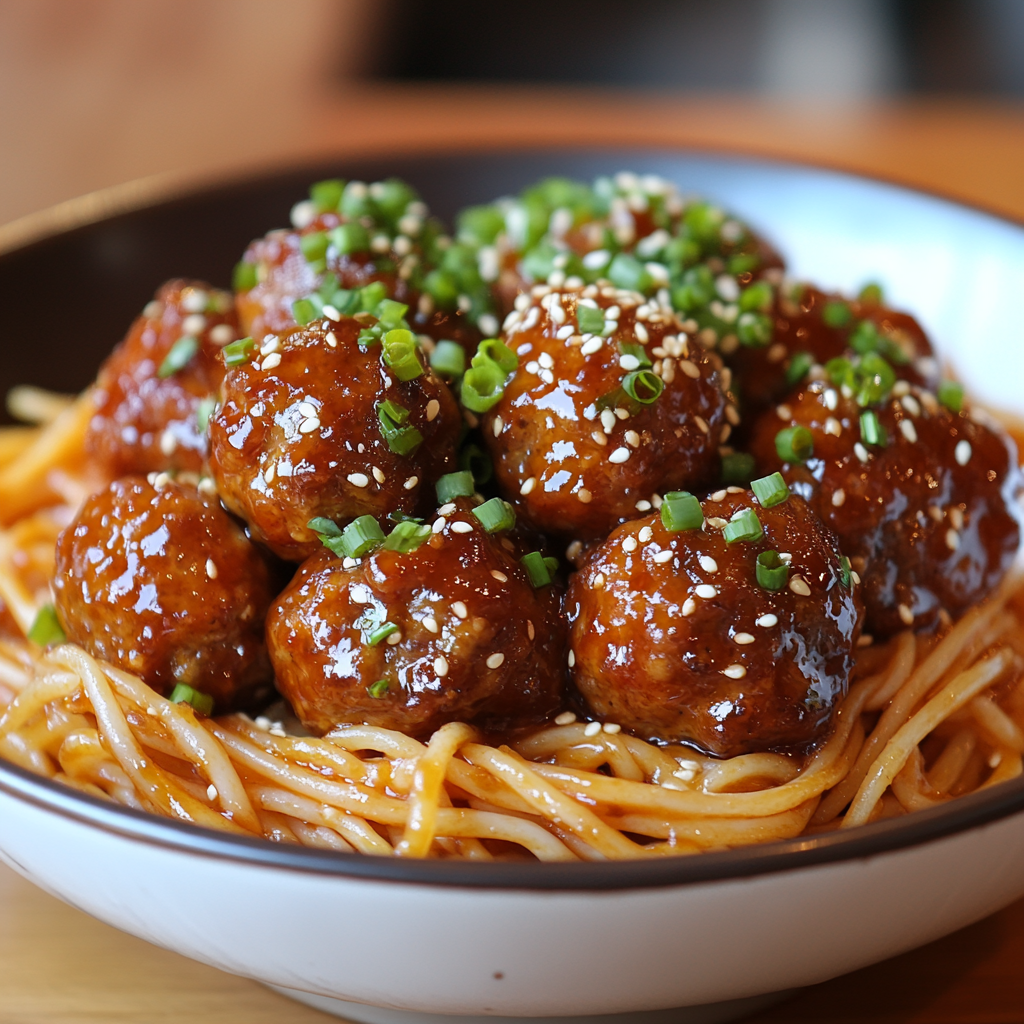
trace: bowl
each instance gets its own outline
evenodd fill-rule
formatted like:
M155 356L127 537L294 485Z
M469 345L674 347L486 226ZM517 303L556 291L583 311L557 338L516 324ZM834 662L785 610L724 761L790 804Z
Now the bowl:
M635 862L563 864L413 861L334 854L223 835L108 804L0 761L0 859L53 895L127 932L229 972L264 982L316 1006L371 1024L444 1017L575 1018L628 1014L652 1021L707 1022L735 1018L798 986L813 984L922 945L1000 909L1024 894L1024 778L934 808L852 830L691 857ZM1024 349L1014 334L1024 277L1024 228L978 210L892 185L811 167L705 153L625 150L449 154L303 167L190 192L156 195L135 188L116 190L0 230L0 300L5 310L0 388L26 382L66 390L82 388L160 281L181 273L223 284L248 240L281 223L310 181L333 175L371 179L395 173L410 180L442 217L555 172L586 178L625 167L664 175L686 191L706 195L752 222L783 250L794 273L829 287L853 290L868 280L879 280L894 305L914 311L971 391L988 404L1023 413ZM39 345L41 325L57 294L61 316L46 319L44 358Z

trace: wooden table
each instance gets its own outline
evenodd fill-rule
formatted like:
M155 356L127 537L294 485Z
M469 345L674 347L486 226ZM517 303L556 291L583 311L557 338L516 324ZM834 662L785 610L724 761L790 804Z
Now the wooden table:
M77 191L157 172L203 177L327 155L379 154L396 151L543 145L679 145L748 150L782 157L815 161L890 178L974 202L1024 220L1024 106L936 102L845 109L770 105L750 101L679 99L587 91L403 86L352 91L267 118L239 118L210 132L201 124L137 126L137 148L91 155ZM329 1020L258 986L223 974L119 933L62 904L0 868L0 1024L77 1024L103 1021L283 1024ZM1024 900L990 918L928 947L807 990L754 1020L830 1024L876 1021L893 1024L1019 1024L1024 1020ZM20 210L70 197L41 190L37 196L19 196Z

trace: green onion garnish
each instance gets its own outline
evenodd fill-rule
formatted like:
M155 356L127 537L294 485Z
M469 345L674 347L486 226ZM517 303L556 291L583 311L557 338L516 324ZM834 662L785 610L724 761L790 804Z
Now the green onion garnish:
M410 411L389 400L387 400L377 405L380 432L391 451L402 456L410 454L423 442L423 436L416 428L406 423Z
M405 520L395 526L384 542L384 549L405 553L414 551L430 537L432 531L430 526L418 523L412 520Z
M539 551L532 551L521 558L520 562L526 571L531 585L536 589L550 584L552 580L552 575L546 560Z
M457 342L449 340L442 340L436 343L434 350L430 356L430 365L435 372L441 376L460 377L465 373L466 358L464 349Z
M469 471L478 487L485 485L492 479L494 474L493 465L489 455L477 444L466 444L460 453L459 458L459 463L463 470Z
M342 530L332 521L323 517L314 518L307 523L308 527L319 535L323 545L340 557L359 558L385 541L385 535L376 521L368 514L359 517Z
M836 357L828 361L825 365L826 372L831 382L837 386L847 385L852 388L856 383L853 370L853 364L847 359L843 357Z
M771 317L764 313L751 311L741 313L737 321L736 336L740 343L748 347L765 347L773 340L774 323Z
M293 302L292 309L293 317L298 325L304 327L322 315L322 308L310 298L307 297L298 299Z
M367 644L370 646L375 646L392 634L398 631L399 627L394 623L389 621L382 624L371 631L367 637Z
M361 329L357 337L357 343L361 349L367 349L374 346L381 340L383 333L380 327L376 325L374 327Z
M869 352L861 357L857 370L860 386L857 396L857 402L862 406L868 406L883 401L887 396L896 382L896 373L886 360L875 352Z
M307 262L312 263L324 259L328 246L328 235L322 231L301 235L299 242L301 251Z
M667 530L676 531L697 529L701 527L704 520L702 508L698 499L690 493L685 491L674 491L664 495L660 509L661 520Z
M412 380L423 374L424 370L419 360L414 336L410 331L403 329L395 329L387 332L383 339L383 361L402 382Z
M727 524L723 531L723 536L728 544L739 542L750 542L759 540L763 535L761 524L755 511L751 508L745 508L736 513Z
M258 269L256 264L249 263L243 260L236 264L233 273L233 287L235 291L247 291L253 288L258 282Z
M643 265L634 257L625 253L620 253L615 256L606 272L607 277L616 287L643 293L652 287L653 281L650 275Z
M740 295L738 304L741 311L754 311L767 312L771 307L773 299L772 288L766 281L758 281L745 288Z
M373 281L359 289L359 306L360 310L371 313L375 313L380 303L387 297L385 285L380 281Z
M60 623L53 605L48 603L42 606L35 617L27 635L28 639L39 646L44 647L65 642L66 635Z
M506 375L515 371L518 366L518 356L501 341L495 338L489 338L481 341L477 348L477 354L474 358L474 366L477 359L483 357L496 364L501 370Z
M865 355L878 349L881 341L877 328L873 321L863 319L856 327L850 337L850 347L859 354Z
M196 419L198 431L202 434L206 432L209 422L217 407L217 399L213 397L208 397L201 400L196 407Z
M755 567L756 578L759 585L766 590L773 591L781 590L785 585L788 578L789 568L776 551L772 550L760 553L757 557Z
M638 343L626 342L620 342L619 347L622 355L634 358L640 368L648 368L652 366L651 360L644 346Z
M199 342L196 337L189 335L182 335L172 346L158 369L158 375L159 379L165 379L184 369L197 353L199 349Z
M881 286L875 282L869 282L863 286L857 297L864 303L874 305L880 305L883 300L883 292Z
M861 438L865 444L883 446L887 443L887 434L876 413L869 409L862 412L860 418L860 430Z
M452 308L457 302L459 294L459 285L454 276L442 270L433 270L425 278L423 284L424 289L434 300L438 306L445 309Z
M340 255L346 255L354 253L368 251L370 247L370 239L367 230L357 222L351 222L337 226L330 231L328 236L331 243Z
M775 445L778 456L785 462L794 463L803 463L813 455L814 446L812 433L804 426L792 426L781 430L776 434Z
M804 351L798 351L793 354L789 363L786 369L786 381L789 386L794 386L805 377L814 363L814 359L810 352Z
M224 362L227 367L233 367L249 361L249 356L255 347L255 343L251 337L247 337L231 342L223 348Z
M370 697L374 699L382 699L387 695L389 688L389 679L383 678L376 681L366 688Z
M513 528L516 521L515 511L509 503L495 496L474 509L473 514L480 522L484 529L488 534Z
M590 333L600 336L605 328L605 318L603 310L585 305L578 305L576 312L580 333Z
M504 393L504 376L497 364L489 360L481 360L478 364L475 356L472 367L463 376L460 394L461 403L468 409L477 413L486 412L500 400Z
M788 486L780 473L776 472L770 475L751 481L750 486L762 507L769 508L786 501L790 495Z
M753 456L748 453L741 452L725 453L721 458L722 470L722 479L725 483L736 484L745 484L749 482L755 469L755 461Z
M840 556L840 581L844 587L849 588L852 582L852 573L851 564L849 558L845 556Z
M381 325L386 331L399 327L405 326L404 316L408 310L408 305L389 299L384 299L377 305L376 314Z
M835 328L841 328L847 326L852 318L852 312L848 304L842 301L828 301L822 309L822 319L827 326Z
M319 213L336 210L344 192L345 182L341 179L330 179L311 184L308 195Z
M214 706L214 701L213 697L186 684L180 682L175 685L168 698L171 703L185 703L204 716L208 716L212 713Z
M937 391L937 397L940 403L952 412L957 413L962 412L964 392L963 388L959 383L949 380L944 380L939 383Z
M622 389L631 398L645 405L654 403L660 396L664 388L664 381L650 370L645 369L629 372L622 382Z
M467 497L472 496L475 490L474 478L472 472L466 470L447 474L439 478L435 485L437 498L439 505L445 505L459 497Z

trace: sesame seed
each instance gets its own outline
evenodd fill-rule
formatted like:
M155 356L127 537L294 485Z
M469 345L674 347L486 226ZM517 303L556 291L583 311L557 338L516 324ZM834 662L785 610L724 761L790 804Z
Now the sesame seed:
M859 461L865 464L869 459L869 455L866 449L861 442L857 441L854 446L854 451Z
M468 610L464 602L460 601L456 601L451 604L452 610L459 619L466 619L468 615Z
M635 431L631 430L624 433L624 439L628 445L635 448L639 446L640 442L640 435Z
M719 517L709 517L705 522L711 527L717 529L724 529L728 524L726 519Z
M916 443L918 439L916 429L913 422L908 419L902 419L899 425L900 430L906 440L911 443Z
M780 419L785 420L792 418L792 411L789 405L781 404L776 409L776 413Z
M603 732L606 734L613 735L618 734L621 730L621 725L616 723L605 723L603 726Z
M841 436L842 430L841 424L839 422L835 417L828 417L825 422L824 427L824 432L837 437Z
M695 611L697 606L692 597L688 597L682 607L682 616L687 617Z
M951 506L948 511L950 521L954 528L959 531L964 526L964 518L963 511L957 506Z
M630 414L628 410L622 407L616 407L614 410L614 414L618 420L625 420L629 418Z
M828 389L824 392L823 397L824 403L830 411L835 411L838 403L838 393L833 389Z
M606 446L608 441L607 436L603 431L594 431L591 435L592 439L600 446Z
M589 504L592 500L592 494L587 488L580 488L576 493L577 499L584 504Z
M333 331L327 333L325 337L328 346L332 348L337 348L337 340L336 336Z
M491 669L496 669L502 665L505 659L505 657L503 653L498 652L491 655L486 659L486 666Z
M555 724L562 726L573 724L576 720L576 714L570 711L566 711L559 714L554 720Z
M444 516L448 515L455 511L456 507L455 503L449 502L442 506L437 510L439 515Z
M955 460L961 466L965 466L970 460L972 456L972 448L969 441L962 439L957 444L954 451Z
M568 654L567 663L570 668L574 667L576 660L575 654L573 650L570 650Z
M368 487L369 479L364 473L352 473L347 476L348 481L356 487L361 488Z
M318 429L321 425L319 419L315 417L307 418L300 424L299 429L300 433L306 434L311 433Z
M781 552L779 555L780 560L786 563L787 565L791 563L793 557L791 553L787 552Z
M921 407L918 401L913 395L908 394L902 397L901 402L902 407L911 415L916 417L921 415Z
M606 433L610 433L614 428L616 424L615 414L609 409L606 409L601 412L600 417L603 429Z
M811 589L805 580L799 576L793 576L789 582L789 589L795 594L806 597L811 595Z
M646 344L649 340L649 334L645 326L637 320L634 326L635 335L640 342Z
M462 520L460 520L453 523L451 528L454 533L463 534L467 534L473 530L472 524Z
M160 440L160 450L165 456L169 456L173 454L177 447L177 440L172 431L168 428L163 431Z
M264 478L267 484L272 482L275 476L275 464L271 464L264 472Z
M584 730L584 735L587 737L592 737L597 735L601 732L602 726L600 722L589 722Z
M639 499L635 504L636 510L643 512L649 511L651 508L651 502L645 499Z
M896 397L902 397L908 394L910 390L910 385L908 381L904 380L899 380L894 385L892 389L892 394Z
M629 552L635 551L638 545L637 538L629 534L622 542L621 546L624 551Z
M639 359L634 355L626 353L622 355L619 360L619 366L623 369L629 371L634 371L638 369L640 365Z
M718 571L719 567L715 559L710 556L701 554L698 560L702 568L707 572L713 573Z
M414 475L406 479L403 484L403 488L408 491L413 489L419 484L419 478Z
M734 638L733 638L736 643L742 645L747 645L752 643L755 641L755 637L751 634L746 632L740 632L735 634Z
M630 456L630 453L628 449L624 447L619 447L612 452L609 456L609 461L614 464L621 464L627 462Z
M768 613L761 616L756 620L756 626L763 628L771 628L777 625L778 619L776 615L772 613Z
M699 597L703 599L711 599L717 596L718 592L716 588L709 584L701 584L696 587L694 592Z
M746 669L743 665L735 664L723 669L721 674L733 679L738 679L743 678L746 674Z
M436 619L432 616L427 616L422 619L422 625L430 632L435 634L440 630Z
M694 362L688 359L683 359L678 362L679 367L688 378L695 379L700 377L700 371Z
M641 543L647 543L653 538L653 532L650 526L643 526L638 534L638 538Z
M524 496L529 495L534 489L537 483L537 479L531 476L521 485L520 494Z
M833 492L832 497L832 505L835 507L840 507L844 504L846 497L845 492L841 487Z
M402 637L401 631L395 631L386 638L386 643L391 646L395 646L401 641Z
M599 337L595 337L586 341L582 346L580 350L581 354L586 357L597 352L602 348L604 343L603 338Z
M548 369L552 369L554 366L554 361L552 356L547 352L542 352L538 357L538 361L541 367Z
M501 433L504 426L503 418L499 415L494 418L492 428L493 436L497 438Z
M673 551L670 549L665 549L660 551L653 555L653 561L660 564L663 564L669 561L673 558Z
M945 541L947 546L950 550L955 551L960 547L960 538L958 532L953 529L948 529L945 535Z
M207 575L210 579L216 579L218 576L218 570L216 565L212 559L207 559L205 568Z
M445 527L447 520L442 516L436 519L432 525L432 532L435 534L439 534Z
M503 583L507 582L508 578L505 574L498 570L491 570L490 576L496 580Z
M438 656L434 661L434 669L437 676L442 677L447 675L449 667L448 663L444 656Z
M905 625L909 626L913 624L914 620L914 615L910 607L903 603L898 604L898 613L901 620Z
M274 369L280 365L282 360L282 357L280 353L275 352L266 356L263 360L260 368L264 371Z
M439 401L435 399L431 399L428 403L426 409L426 418L427 422L431 422L438 416L440 409L440 405Z

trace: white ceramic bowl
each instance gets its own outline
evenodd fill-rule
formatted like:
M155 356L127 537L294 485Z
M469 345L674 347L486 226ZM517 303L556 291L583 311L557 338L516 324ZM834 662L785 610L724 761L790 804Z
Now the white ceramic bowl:
M414 1013L537 1018L649 1012L698 1006L673 1020L720 1021L759 1005L764 995L821 981L923 944L992 913L1024 894L1024 778L931 810L855 830L688 858L605 864L487 864L403 861L330 854L219 835L106 804L0 762L0 858L49 892L121 929L219 968L282 988L307 1001L376 1024L388 1024ZM316 167L159 202L28 242L0 255L0 305L30 309L61 279L84 325L65 355L43 368L15 342L31 339L32 318L17 313L5 329L6 380L80 387L156 284L178 272L222 281L247 239L284 220L305 182L330 173L367 177L395 172L412 180L442 215L556 172L586 177L625 166L660 173L733 209L777 242L794 272L828 286L854 289L868 279L880 280L893 304L915 312L977 396L1023 413L1024 345L1020 344L1019 296L1024 295L1024 229L984 213L886 184L804 167L695 154L623 152L502 154L393 160L386 166ZM26 242L22 227L5 236Z

